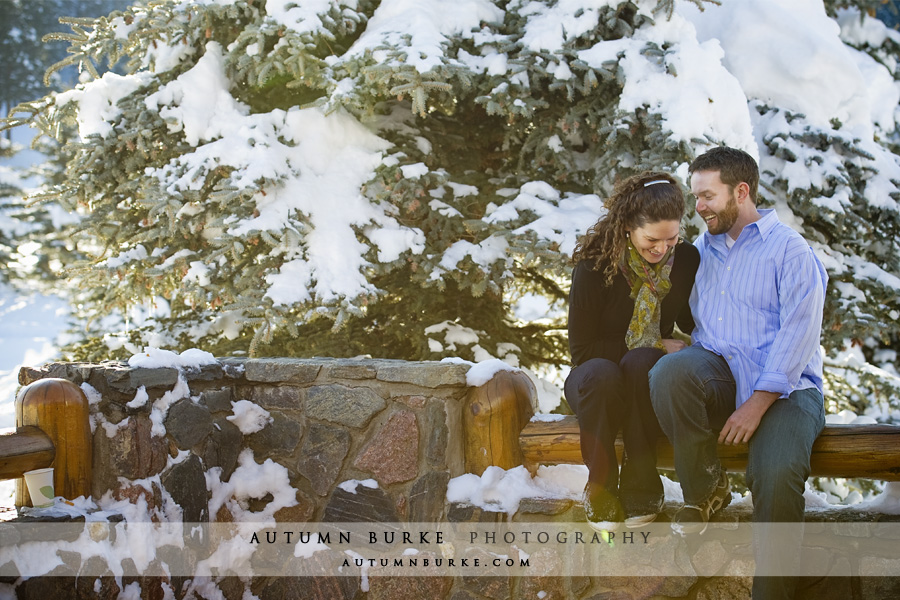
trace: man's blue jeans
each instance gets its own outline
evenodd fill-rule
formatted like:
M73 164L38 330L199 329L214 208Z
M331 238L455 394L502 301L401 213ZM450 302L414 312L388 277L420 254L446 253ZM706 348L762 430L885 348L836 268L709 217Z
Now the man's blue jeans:
M681 484L686 504L701 504L712 494L721 470L716 451L718 432L735 408L735 384L727 361L719 355L695 346L662 357L650 372L651 400L662 429L673 445L675 468ZM750 441L747 480L752 495L755 523L803 523L805 503L803 496L813 442L824 427L824 404L822 395L816 388L796 391L776 401L765 414ZM792 597L795 582L788 578L756 577L754 581L754 598ZM765 540L756 535L757 573L767 573L766 564L778 564L774 560L798 560L801 538L793 550L766 548ZM767 525L754 526L757 533L763 532Z

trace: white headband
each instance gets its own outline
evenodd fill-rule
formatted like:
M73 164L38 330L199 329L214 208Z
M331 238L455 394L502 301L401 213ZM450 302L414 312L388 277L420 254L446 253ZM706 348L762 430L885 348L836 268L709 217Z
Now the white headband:
M666 183L672 183L667 180L656 180L644 183L644 187L647 187L655 184Z

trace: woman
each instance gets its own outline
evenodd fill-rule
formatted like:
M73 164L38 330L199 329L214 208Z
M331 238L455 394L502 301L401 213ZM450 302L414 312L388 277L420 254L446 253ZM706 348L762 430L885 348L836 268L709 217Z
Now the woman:
M661 432L649 397L648 372L662 355L682 349L685 343L672 338L675 322L687 334L694 326L688 303L699 261L699 253L692 245L680 243L679 233L685 206L681 188L670 174L646 172L621 182L606 203L608 211L577 243L573 257L575 265L569 303L569 344L574 366L565 383L566 399L579 420L582 456L590 472L583 500L588 522L596 529L612 529L624 519L628 527L637 527L653 521L664 506L663 484L656 470L656 443ZM620 429L623 435L625 450L620 476L614 442Z

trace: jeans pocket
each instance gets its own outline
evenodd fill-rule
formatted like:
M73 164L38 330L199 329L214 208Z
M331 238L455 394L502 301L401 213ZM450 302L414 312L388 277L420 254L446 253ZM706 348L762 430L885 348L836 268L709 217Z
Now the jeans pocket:
M818 433L823 429L825 422L824 398L817 388L807 388L809 389L799 390L791 393L790 398L795 399L800 410L805 414L811 417L818 428Z

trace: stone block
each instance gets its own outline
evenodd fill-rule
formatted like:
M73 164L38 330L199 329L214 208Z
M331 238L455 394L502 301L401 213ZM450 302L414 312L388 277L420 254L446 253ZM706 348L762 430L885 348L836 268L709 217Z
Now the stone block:
M530 554L529 559L531 566L530 571L536 574L519 578L516 594L518 598L541 598L545 600L565 600L566 594L564 583L565 579L557 574L562 573L563 565L558 549L542 547ZM514 552L511 558L518 559L522 556L516 557Z
M370 364L363 364L339 361L336 364L327 366L326 375L327 379L346 379L357 380L374 379L377 374L376 368Z
M360 569L353 565L351 560L349 566L342 569L341 576L330 575L336 571L333 565L340 565L346 556L338 550L329 549L315 553L307 558L290 560L285 567L285 573L295 573L301 576L254 577L251 583L251 590L254 595L262 600L346 600L360 597Z
M245 365L248 359L235 357L224 357L217 360L222 367L226 378L233 379L242 379L245 371Z
M479 596L487 598L491 600L508 600L511 596L511 589L509 577L499 576L464 576L463 579L466 589L470 590ZM481 559L482 564L489 564L493 557L486 555Z
M372 600L393 600L405 598L412 599L444 599L449 593L453 582L452 578L443 576L429 576L422 574L415 576L398 576L394 575L378 576L379 568L369 570L369 591L368 598ZM432 553L422 553L423 558Z
M191 455L185 460L175 465L162 476L161 480L164 487L183 511L183 522L188 523L209 523L208 500L208 495L205 478L205 473L200 460L196 455Z
M278 412L269 413L273 420L261 430L247 436L247 443L259 461L272 456L286 456L292 454L299 442L301 435L301 427L298 422Z
M361 522L366 523L396 523L400 521L393 500L380 488L370 488L359 484L352 493L340 487L335 489L324 510L322 522L335 523Z
M407 410L402 410L393 414L368 442L354 462L354 466L362 470L372 473L381 484L388 485L413 479L418 473L418 458L419 438L416 414Z
M635 597L624 591L605 591L592 595L584 600L635 600ZM654 596L651 598L659 598Z
M638 597L649 597L653 595L669 596L677 598L687 595L698 578L682 545L681 540L674 535L661 539L657 539L642 549L637 559L646 571L645 577L637 577L615 575L619 570L616 562L604 562L604 556L596 553L585 554L585 560L595 561L590 568L592 573L609 573L613 576L604 577L604 582L612 589L624 589ZM682 576L658 575L659 571L654 570L656 565L665 565L664 569L666 573L682 573ZM635 565L628 565L629 571L634 572Z
M348 431L342 428L313 422L309 427L302 444L300 452L300 456L297 471L309 480L315 493L321 496L327 495L333 487L340 473L343 462L349 450L350 444L350 435Z
M353 388L336 384L309 387L305 392L304 408L309 418L326 421L351 427L362 428L378 413L386 407L386 400L368 388Z
M295 386L255 386L251 388L250 399L255 403L267 409L275 408L284 409L300 409L303 395L303 389Z
M217 362L212 364L206 364L199 367L191 367L183 369L183 375L188 382L195 381L215 381L224 378L224 369L222 365Z
M480 507L468 504L458 503L451 503L448 509L447 516L447 521L451 523L476 523L493 524L507 522L508 518L507 514L503 512L486 511Z
M131 386L131 370L126 363L114 363L106 363L94 370L91 376L92 381L91 385L98 389L102 387L108 387L120 391L130 391L137 388ZM96 380L101 377L105 383L99 384Z
M75 597L76 581L74 574L58 573L54 571L53 576L35 577L24 579L15 589L15 597L19 600L41 600L71 598Z
M253 513L259 513L265 510L269 503L270 503L274 500L274 496L269 492L261 497L252 497L247 500L248 510Z
M249 597L249 594L245 594L245 590L247 587L239 577L233 576L228 577L222 577L218 579L216 583L218 588L222 593L225 600L242 600Z
M211 432L201 454L205 468L222 467L222 480L227 482L236 467L238 457L242 447L243 435L237 427L223 416L214 418Z
M172 368L134 368L129 370L128 386L132 391L144 385L147 389L156 388L172 388L177 383L179 374L178 369Z
M852 568L849 559L846 557L842 556L836 558L828 572L828 577L838 579L842 577L846 578L852 576Z
M56 549L56 554L62 562L67 568L67 569L77 573L81 566L82 562L80 553L72 551L60 549Z
M130 484L115 489L112 496L117 500L125 500L132 504L136 504L142 498L146 504L149 511L163 507L162 494L157 484L154 480L151 484L150 490L141 485L135 484Z
M533 515L537 514L541 515L554 516L563 514L573 507L574 501L570 499L557 499L534 497L532 498L523 498L520 502L516 515Z
M98 600L117 600L121 591L116 581L113 573L103 557L93 556L86 560L82 566L76 581L76 598L90 598Z
M145 415L133 415L125 426L120 428L113 438L107 437L105 429L98 427L93 436L93 464L105 466L99 469L94 469L94 496L99 497L107 490L117 488L117 477L124 477L128 479L142 479L158 474L167 464L167 448L164 440L151 435L152 424Z
M302 492L297 490L296 496L297 504L293 506L282 508L275 512L274 516L276 523L300 523L309 521L313 518L316 507L316 502Z
M568 585L570 592L570 596L574 598L579 598L583 597L591 586L591 578L588 576L572 576L567 578Z
M321 368L321 364L317 362L286 358L264 358L260 359L249 359L244 365L244 376L248 381L268 383L309 383L315 380Z
M407 520L408 512L408 501L406 495L400 494L396 498L395 506L399 516L400 516L401 520Z
M165 419L166 431L179 449L184 450L190 449L200 443L212 432L212 420L209 410L205 407L194 402L190 399L183 399L176 402L170 407Z
M103 411L106 416L107 420L114 422L119 418L111 412L114 411L124 416L125 412L125 406L117 407L114 403L124 404L131 401L134 398L135 390L128 387L128 379L127 375L123 370L123 376L125 382L121 388L117 388L111 387L108 379L105 374L106 369L102 368L96 368L91 371L85 381L99 393L101 397L100 402L93 405L98 409Z
M751 558L744 559L740 558L735 559L731 559L726 567L724 572L732 576L747 577L752 577L755 570L755 561ZM735 553L733 549L729 555L734 555ZM750 554L752 557L752 551Z
M425 449L425 458L430 467L441 469L446 467L446 457L449 435L444 403L436 399L428 403L424 413Z
M450 477L449 472L431 471L422 476L414 483L410 493L409 502L409 522L431 523L440 521L441 517L444 513L446 493Z
M96 577L109 577L113 576L113 572L110 569L105 557L94 555L86 559L80 567L79 573L79 577L95 578Z
M484 547L474 546L467 546L463 552L463 557L473 564L477 561L485 568L478 575L466 574L462 576L462 588L491 600L504 600L511 598L512 588L510 577L507 568L492 565L492 560L497 557L495 553L487 551Z
M900 559L893 557L897 555L894 553L892 557L888 558L875 556L863 556L859 558L859 575L865 579L873 580L873 584L869 585L874 589L889 589L896 590L898 594L892 595L882 595L878 597L900 597L900 565ZM895 578L894 582L885 586L877 580ZM865 595L866 598L875 596Z
M702 576L711 576L719 572L729 559L729 554L720 541L713 541L703 542L697 550L691 554L691 562L696 572Z
M37 367L24 366L19 369L17 379L20 386L25 386L44 378L49 377L45 369Z
M212 389L203 391L200 395L200 404L206 406L210 412L231 412L233 408L231 404L233 399L233 392L232 388L222 388L220 389Z
M422 395L403 395L399 396L393 396L391 400L401 402L411 408L424 408L429 397Z
M77 385L79 385L88 379L95 365L88 363L54 363L46 364L40 367L35 367L25 366L20 369L18 375L18 381L20 385L27 385L41 379L52 378L61 378L71 381Z
M745 600L749 599L752 585L752 578L746 577L716 577L706 581L700 586L696 596L697 600Z
M5 547L12 547L18 545L21 541L21 536L17 528L14 524L0 521L0 548Z
M436 388L448 386L466 387L466 375L470 366L452 363L428 362L405 362L401 361L391 362L386 361L378 365L377 379L385 382L402 383L408 383L426 388Z

